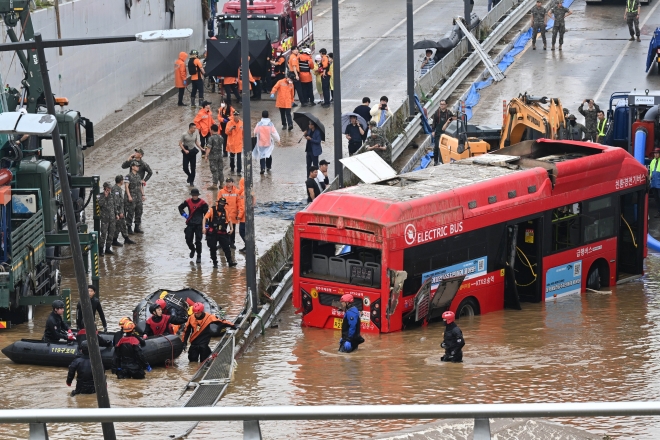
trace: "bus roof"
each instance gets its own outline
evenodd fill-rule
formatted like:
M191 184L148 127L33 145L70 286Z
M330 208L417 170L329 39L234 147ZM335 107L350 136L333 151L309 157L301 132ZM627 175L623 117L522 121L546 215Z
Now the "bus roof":
M296 217L296 223L328 224L335 215L352 224L345 227L357 227L351 219L381 226L392 225L445 213L443 221L447 223L502 209L581 188L597 187L601 183L611 183L613 193L616 176L645 176L645 168L623 149L591 143L540 139L535 141L527 141L484 155L397 176L393 179L372 184L363 184L322 194Z

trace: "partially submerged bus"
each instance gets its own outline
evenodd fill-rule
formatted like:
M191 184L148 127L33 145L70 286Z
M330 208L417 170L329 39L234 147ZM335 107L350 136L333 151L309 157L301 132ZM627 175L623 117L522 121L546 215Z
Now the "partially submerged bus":
M340 295L348 292L358 299L363 330L386 333L435 318L448 309L460 316L492 312L507 307L520 308L520 301L540 302L611 285L642 275L646 251L647 209L647 170L623 149L588 143L539 139L525 142L484 155L397 176L392 180L356 186L322 194L294 218L294 247L293 304L301 312L303 326L340 329L343 312L338 308Z

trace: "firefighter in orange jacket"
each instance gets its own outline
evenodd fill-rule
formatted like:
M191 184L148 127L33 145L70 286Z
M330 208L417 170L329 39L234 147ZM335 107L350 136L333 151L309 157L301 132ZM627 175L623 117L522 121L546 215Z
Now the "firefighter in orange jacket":
M239 189L234 184L234 180L231 178L227 178L225 186L218 192L218 201L223 197L226 201L225 211L226 213L227 221L232 224L232 230L229 235L230 241L230 249L236 249L235 242L235 235L236 231L234 227L238 222L237 220L238 214L238 203Z
M223 157L228 157L227 144L227 137L226 128L227 124L231 119L235 111L232 106L223 101L218 108L217 112L218 124L220 127L219 134L223 137L224 141L223 148Z
M273 95L277 94L276 106L280 111L282 123L282 129L284 129L293 130L293 124L291 112L295 94L295 88L293 82L295 75L290 72L288 78L278 81L273 88L271 92L271 98L276 97Z
M197 50L192 50L190 53L190 57L188 63L188 69L191 79L192 88L191 95L191 107L196 107L195 102L195 97L198 92L199 94L199 102L200 106L204 106L202 104L204 100L204 78L205 72Z
M302 106L315 105L314 99L312 71L314 62L311 56L311 51L308 47L302 50L298 60L299 70L299 76L301 84L302 97L301 98Z
M235 111L230 121L228 121L225 130L227 138L226 147L226 151L228 152L230 159L230 170L233 175L235 167L238 174L240 175L242 171L242 165L243 135L243 122L238 117L238 113Z
M184 346L184 351L188 349L188 358L190 362L201 362L207 359L211 355L211 351L209 344L212 334L208 324L217 323L222 327L235 329L234 324L228 321L222 320L215 316L209 313L205 313L203 304L198 302L192 305L193 313L188 320L183 340ZM190 348L187 347L188 343L188 339L190 339Z
M194 119L194 123L200 133L200 141L201 149L203 152L207 141L211 134L210 130L212 125L216 124L216 122L213 118L213 114L211 110L211 103L207 101L203 101L201 105L203 107L198 113Z
M231 77L225 76L223 82L223 86L225 91L226 97L227 106L231 106L231 94L233 93L236 98L238 103L241 104L241 97L238 91L238 77Z
M178 106L184 106L183 99L184 94L187 83L187 75L186 64L185 62L188 56L185 52L180 52L178 59L175 61L174 70L174 74L175 86L178 90Z

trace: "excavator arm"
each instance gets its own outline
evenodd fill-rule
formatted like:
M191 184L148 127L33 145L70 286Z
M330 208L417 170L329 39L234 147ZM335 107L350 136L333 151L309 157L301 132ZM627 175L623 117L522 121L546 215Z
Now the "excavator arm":
M38 105L44 103L44 89L36 51L27 51L17 50L16 54L24 72L24 77L22 81L23 95L16 89L10 88L7 97L8 108L14 110L19 103L26 104L28 113L36 113ZM30 17L29 0L0 0L0 13L7 28L7 35L12 42L18 42L21 37L24 42L34 39L34 31Z
M544 97L540 98L530 96L524 94L512 99L508 105L503 123L500 142L500 149L520 142L524 140L530 140L539 138L558 139L564 138L566 125L564 113L559 99L555 98L548 99ZM551 103L547 108L541 104Z

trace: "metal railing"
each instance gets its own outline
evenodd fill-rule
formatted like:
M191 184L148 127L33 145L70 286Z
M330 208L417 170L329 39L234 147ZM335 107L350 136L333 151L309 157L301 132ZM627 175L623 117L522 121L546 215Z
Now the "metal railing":
M586 402L582 403L473 404L447 405L379 405L235 407L171 408L49 409L0 410L0 423L30 423L30 440L47 440L47 423L149 422L216 421L244 421L244 439L261 440L259 421L290 420L367 420L390 419L398 420L447 419L475 419L474 440L490 439L490 418L533 418L630 416L660 416L660 402Z

